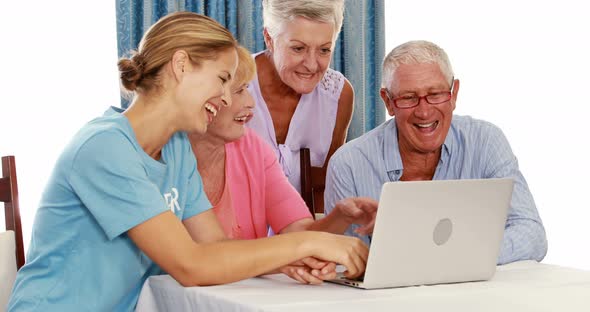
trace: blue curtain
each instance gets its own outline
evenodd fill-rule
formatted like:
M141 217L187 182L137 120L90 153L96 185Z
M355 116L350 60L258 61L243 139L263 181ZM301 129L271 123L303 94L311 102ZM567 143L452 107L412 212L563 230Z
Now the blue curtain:
M354 112L348 134L348 140L356 138L376 127L385 120L385 108L379 95L381 83L381 64L384 57L385 46L384 13L384 0L346 0L343 26L333 56L332 67L344 74L353 86L355 94L355 103Z
M372 129L385 120L384 107L379 98L381 64L384 54L384 0L346 0L346 6L343 27L336 45L333 58L332 67L341 72L349 79L355 91L355 110L347 139L353 139ZM210 16L229 29L242 45L255 52L265 49L262 33L262 6L259 0L116 0L118 51L119 57L126 56L129 51L136 49L144 32L161 17L174 11L190 11ZM122 107L127 107L128 101L122 98Z

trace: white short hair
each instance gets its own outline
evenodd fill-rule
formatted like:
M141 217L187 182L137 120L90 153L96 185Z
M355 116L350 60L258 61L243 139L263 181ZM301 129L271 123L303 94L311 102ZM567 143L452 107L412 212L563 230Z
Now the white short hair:
M389 88L391 85L395 71L401 64L416 64L429 63L438 64L445 78L452 86L452 81L454 74L448 57L445 51L434 43L426 41L409 41L398 46L391 51L384 59L382 67L382 88Z
M316 22L333 23L335 27L334 41L337 38L342 26L344 11L344 0L263 0L262 4L263 8L263 18L264 26L271 37L275 37L280 34L282 26L287 22L292 20L297 17L302 17Z

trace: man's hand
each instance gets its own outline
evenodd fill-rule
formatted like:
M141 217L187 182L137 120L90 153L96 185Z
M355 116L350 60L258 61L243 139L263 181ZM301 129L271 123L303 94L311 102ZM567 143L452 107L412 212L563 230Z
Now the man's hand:
M336 264L331 262L322 261L311 257L307 257L299 261L290 264L279 269L280 272L304 284L320 284L325 280L336 278Z
M376 212L377 212L378 202L368 197L352 197L341 200L337 202L334 208L345 220L351 224L357 224L362 226L355 230L356 233L362 235L372 234L375 222Z

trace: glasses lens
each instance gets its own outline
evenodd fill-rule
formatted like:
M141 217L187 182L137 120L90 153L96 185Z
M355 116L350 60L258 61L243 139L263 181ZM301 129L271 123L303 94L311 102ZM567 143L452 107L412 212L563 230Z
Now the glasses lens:
M427 102L431 104L439 104L447 101L450 100L451 96L451 93L449 92L440 92L436 93L428 94L426 97Z
M402 108L406 108L411 107L416 105L419 100L419 98L415 96L410 96L412 97L401 97L397 99L395 104L399 107Z

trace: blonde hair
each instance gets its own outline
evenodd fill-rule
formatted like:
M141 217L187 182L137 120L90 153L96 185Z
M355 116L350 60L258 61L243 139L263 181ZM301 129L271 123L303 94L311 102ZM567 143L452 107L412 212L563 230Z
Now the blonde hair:
M230 32L214 20L206 16L189 12L175 12L162 18L148 29L141 40L138 50L132 52L132 58L122 58L118 61L121 83L127 90L148 93L160 86L160 72L164 65L169 62L176 51L183 50L188 54L190 61L198 67L202 61L215 59L218 53L238 46L237 42Z
M344 0L263 0L262 4L263 8L263 21L264 25L271 37L275 37L279 35L283 24L294 19L296 17L303 17L313 21L329 23L333 23L335 27L334 39L337 38L342 26L344 11Z
M389 88L391 85L395 71L401 64L420 64L427 63L438 64L447 81L452 85L452 82L454 74L450 61L445 51L437 45L428 41L409 41L394 48L384 59L382 67L382 88Z
M235 90L239 88L246 83L252 80L254 76L256 71L256 67L254 59L246 48L242 46L238 46L237 50L238 56L238 66L234 77L232 83L232 89Z

